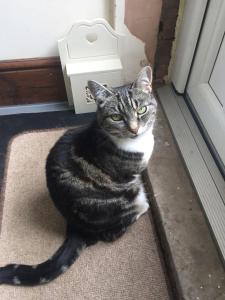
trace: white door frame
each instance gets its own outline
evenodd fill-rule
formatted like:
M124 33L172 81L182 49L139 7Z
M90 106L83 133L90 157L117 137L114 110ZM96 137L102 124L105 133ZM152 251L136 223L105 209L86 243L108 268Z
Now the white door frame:
M217 99L209 83L211 74L219 49L222 40L224 35L225 21L225 0L210 1L204 0L197 1L191 0L186 2L183 19L180 32L178 37L177 48L175 55L175 62L172 71L171 79L177 92L182 93L186 92L185 94L189 99L207 139L208 140L212 151L216 157L221 169L225 173L225 146L224 142L225 130L225 121L223 108ZM191 66L194 60L193 67Z
M211 74L224 36L225 28L225 4L224 0L218 0L216 1L210 1L209 7L200 39L196 55L194 61L187 87L187 94L191 101L212 144L219 155L221 164L221 161L225 166L225 145L224 141L225 133L225 116L223 107L217 98L210 84L209 83Z
M176 47L174 63L172 67L171 76L171 80L177 92L184 93L194 54L199 36L205 12L208 4L208 0L189 0L185 2L184 7L184 11L180 28L176 43Z

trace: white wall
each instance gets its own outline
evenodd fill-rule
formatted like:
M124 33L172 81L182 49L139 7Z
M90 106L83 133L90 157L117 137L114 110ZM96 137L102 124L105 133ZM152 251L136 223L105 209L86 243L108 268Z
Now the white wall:
M112 0L49 0L0 0L0 60L54 56L58 55L57 45L56 41L68 31L74 22L80 19L104 18L110 22L110 19Z

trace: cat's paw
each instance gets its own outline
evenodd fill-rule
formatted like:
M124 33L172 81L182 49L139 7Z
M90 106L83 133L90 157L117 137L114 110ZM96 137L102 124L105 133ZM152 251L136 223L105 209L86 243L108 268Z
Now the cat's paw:
M138 220L140 216L147 212L149 208L149 204L147 202L145 203L140 207L138 208L139 212L137 216L136 215L136 220Z
M135 200L135 202L137 209L138 215L137 213L136 220L149 209L149 205L147 197L144 190L143 186L141 186L140 190Z

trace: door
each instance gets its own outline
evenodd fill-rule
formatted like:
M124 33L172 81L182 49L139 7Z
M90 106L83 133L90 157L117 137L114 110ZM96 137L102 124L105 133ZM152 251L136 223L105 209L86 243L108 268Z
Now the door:
M205 20L199 42L190 77L187 88L187 95L193 105L198 116L207 134L209 140L218 157L223 169L225 170L225 0L218 0L216 1L210 1L206 14Z

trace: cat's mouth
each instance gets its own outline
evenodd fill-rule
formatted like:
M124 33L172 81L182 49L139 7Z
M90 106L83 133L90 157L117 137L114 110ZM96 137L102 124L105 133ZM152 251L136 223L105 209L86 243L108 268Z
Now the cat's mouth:
M135 133L137 134L133 133L130 135L130 138L134 139L136 138L141 134Z

